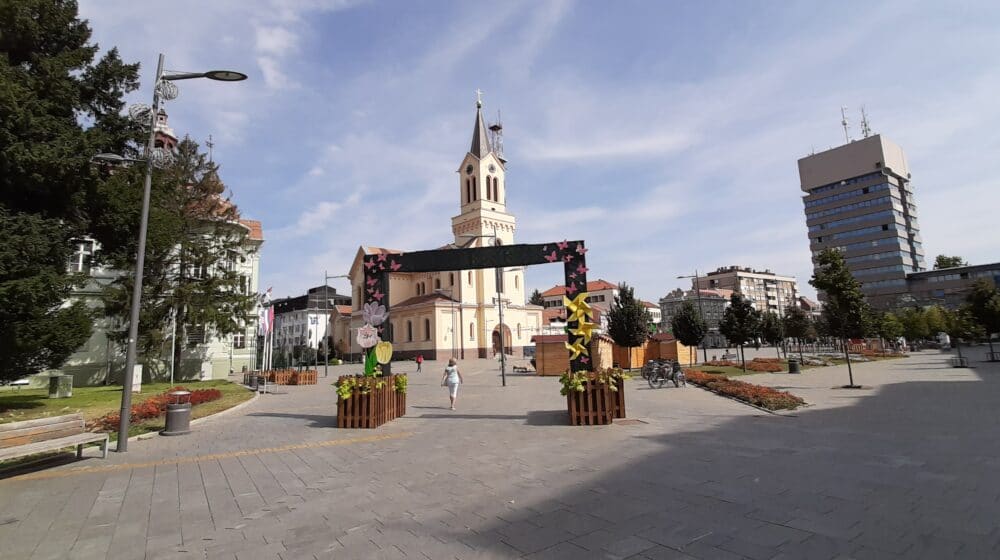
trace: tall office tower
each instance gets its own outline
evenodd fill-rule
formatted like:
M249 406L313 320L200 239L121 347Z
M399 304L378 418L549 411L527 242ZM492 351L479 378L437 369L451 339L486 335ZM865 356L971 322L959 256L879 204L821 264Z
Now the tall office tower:
M848 266L871 304L876 307L890 307L897 303L901 295L907 292L906 274L926 270L906 156L899 146L878 134L798 160L801 189L806 193L803 198L811 250L814 259L823 249L836 248L843 251Z

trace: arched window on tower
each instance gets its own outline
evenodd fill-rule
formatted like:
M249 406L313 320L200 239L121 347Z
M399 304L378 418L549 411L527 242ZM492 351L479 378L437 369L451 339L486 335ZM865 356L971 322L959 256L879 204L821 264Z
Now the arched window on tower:
M494 200L498 202L503 202L500 196L499 185L499 181L497 177L493 177L493 188Z
M475 340L474 323L470 323L469 326L469 338L470 342Z
M440 278L435 278L434 285L435 289L437 290L441 289L441 283Z
M476 178L472 176L472 192L473 196L472 201L478 200L478 195L477 191Z
M471 179L466 178L466 192L465 203L468 203L472 201L472 190Z
M492 189L493 182L491 176L486 176L486 200L493 200Z

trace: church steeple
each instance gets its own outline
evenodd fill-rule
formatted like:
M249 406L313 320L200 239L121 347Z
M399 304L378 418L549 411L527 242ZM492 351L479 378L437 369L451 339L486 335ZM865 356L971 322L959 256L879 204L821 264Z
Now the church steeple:
M481 111L482 106L481 97L477 97L477 111L472 140L470 149L470 153L481 159L487 154L493 151L489 138ZM477 89L477 94L481 96L481 92Z

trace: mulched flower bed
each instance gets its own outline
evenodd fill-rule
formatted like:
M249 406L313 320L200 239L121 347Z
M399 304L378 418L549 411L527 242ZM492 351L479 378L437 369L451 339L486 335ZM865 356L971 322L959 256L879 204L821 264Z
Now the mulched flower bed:
M135 423L158 417L166 411L167 405L174 401L174 397L168 396L171 391L189 391L185 387L177 386L162 393L151 397L139 403L133 404L131 408L130 422ZM221 399L223 393L215 388L192 390L188 400L192 406ZM105 415L94 422L94 427L102 431L114 431L119 427L120 413L116 411Z
M787 392L731 379L723 375L709 374L696 370L686 370L686 379L690 382L726 396L769 410L792 410L806 403L803 399Z
M747 362L746 369L750 371L759 372L778 372L785 371L785 367L779 358L755 358L751 361ZM740 362L729 360L713 360L705 363L706 366L734 367L739 368L743 366Z

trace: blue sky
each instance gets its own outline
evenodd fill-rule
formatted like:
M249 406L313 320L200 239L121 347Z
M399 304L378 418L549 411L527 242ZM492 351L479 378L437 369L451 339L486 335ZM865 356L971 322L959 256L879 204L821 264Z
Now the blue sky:
M450 217L458 213L459 185L455 171L470 146L476 88L484 90L484 112L504 117L508 209L518 217L517 242L586 239L590 277L630 283L640 297L653 301L689 281L674 278L735 263L797 276L802 293L814 294L796 159L844 143L839 107L849 107L853 136L860 137L858 108L865 104L873 129L904 147L911 169L927 259L939 253L958 254L975 263L1000 261L991 217L1000 204L1000 3L639 2L371 2L307 0L134 2L126 0L81 0L81 9L102 49L118 46L125 60L143 62L143 89L133 100L147 102L158 51L166 54L167 69L193 71L228 67L248 73L250 80L233 85L200 80L180 82L181 96L167 106L173 128L203 142L211 133L223 177L245 217L263 221L262 287L273 286L276 296L293 295L347 270L360 243L416 251L450 242ZM561 267L538 266L526 271L527 287L543 290L561 282Z

